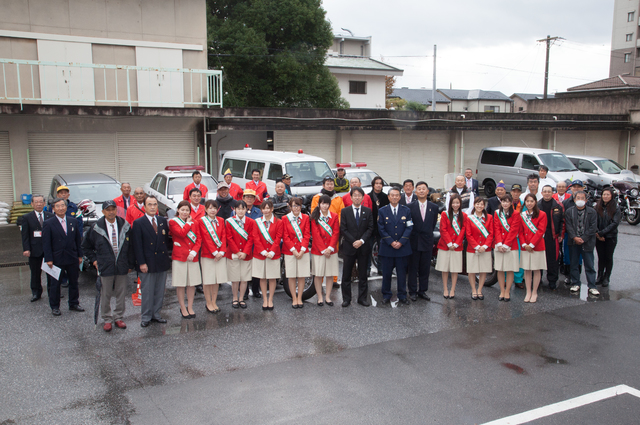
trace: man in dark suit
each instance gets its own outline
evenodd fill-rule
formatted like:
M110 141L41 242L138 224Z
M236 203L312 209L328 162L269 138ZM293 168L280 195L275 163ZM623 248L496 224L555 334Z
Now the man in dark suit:
M465 186L474 193L474 194L477 198L479 195L479 185L477 180L473 178L473 170L469 168L468 167L465 171Z
M82 236L78 222L75 218L67 216L67 204L63 198L56 198L51 205L55 215L44 222L43 229L43 244L44 260L49 267L56 266L61 269L60 280L65 272L69 283L69 310L81 312L85 310L79 305L79 292L78 285L79 265L82 261L82 250L81 246ZM48 287L49 302L53 315L60 316L60 281L52 278Z
M414 181L411 179L406 179L403 183L403 193L401 194L401 198L399 202L402 205L408 205L416 200L416 196L414 192Z
M501 201L506 193L505 183L501 180L497 185L495 191L495 196L488 199L487 204L486 210L487 214L493 215L497 211L498 211L501 205Z
M416 192L417 200L408 206L412 217L413 227L410 238L412 254L409 261L408 274L408 286L410 299L415 302L418 297L430 301L430 297L425 293L428 289L429 277L433 249L434 237L433 232L437 222L438 214L438 208L436 204L428 201L429 190L426 182L421 181L416 184Z
M368 299L367 264L371 249L371 235L373 231L373 218L371 209L361 205L365 194L361 187L352 187L350 193L352 205L341 210L340 233L342 240L339 248L343 259L342 296L343 300L342 307L350 306L352 296L351 285L351 272L357 259L358 265L358 304L368 307L370 303Z
M161 318L160 313L163 303L167 273L171 265L171 259L168 253L169 231L167 219L156 215L158 208L157 199L153 196L148 196L145 201L145 215L135 220L132 229L132 239L137 268L141 281L141 294L142 298L141 313L141 327L147 327L153 321L160 323L166 323L166 319Z
M44 196L40 195L33 195L31 203L34 211L28 213L23 216L21 230L23 251L23 255L29 258L29 265L31 273L31 285L32 296L30 301L34 302L40 299L43 291L41 280L42 269L41 268L44 256L43 250L42 235L44 221L53 217L52 213L43 211L45 204ZM48 274L46 282L50 282Z
M377 222L380 238L379 256L381 263L383 279L382 286L383 304L388 304L392 295L391 288L391 282L392 272L395 266L397 277L397 296L400 303L408 304L406 289L406 274L408 258L412 253L409 239L412 231L411 212L407 206L399 205L401 194L398 188L394 187L389 190L388 196L390 204L379 209Z

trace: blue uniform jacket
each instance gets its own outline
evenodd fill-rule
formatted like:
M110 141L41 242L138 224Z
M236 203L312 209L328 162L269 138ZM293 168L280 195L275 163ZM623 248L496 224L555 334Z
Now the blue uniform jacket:
M383 206L378 212L378 228L381 239L379 250L379 256L396 257L404 257L412 254L410 240L413 224L409 207L399 204L396 218L394 219L391 205ZM390 246L393 241L399 241L402 245L401 249L396 249Z

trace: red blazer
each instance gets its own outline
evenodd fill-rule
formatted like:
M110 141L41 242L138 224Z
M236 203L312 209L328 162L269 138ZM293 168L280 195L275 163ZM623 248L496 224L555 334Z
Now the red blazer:
M229 193L233 199L238 200L242 200L243 196L243 190L238 184L231 182L229 189Z
M129 201L129 205L126 209L125 206L124 195L122 195L112 200L116 203L117 209L117 214L118 216L123 218L124 220L126 217L126 210L137 203L137 200L131 195L130 194Z
M232 259L232 254L237 254L240 252L247 254L245 261L250 261L252 258L252 250L254 242L253 237L255 224L253 219L245 216L244 229L248 234L248 239L246 240L239 235L229 222L229 220L234 220L234 217L229 218L225 223L226 241L227 239L227 250L225 255L228 259Z
M127 211L125 219L130 224L128 225L132 226L134 221L139 218L144 216L145 214L145 210L144 205L141 210L137 205L137 201L135 201L135 203L128 208Z
M365 194L361 205L371 209L372 207L372 202L370 196L367 194ZM345 207L351 206L353 203L349 192L342 197L343 201Z
M193 208L193 206L191 206L191 214L190 212L191 217L194 222L198 222L200 218L204 217L205 213L205 206L201 204L200 203L197 213Z
M463 243L465 236L465 229L467 214L461 211L462 217L462 222L460 234L457 236L447 216L447 212L442 212L440 222L440 239L437 248L441 250L449 250L448 243L453 243L458 245L455 251L463 251Z
M187 185L183 193L183 200L189 200L189 194L190 190L196 188L195 184L193 181L191 184ZM202 194L202 198L205 199L208 192L208 188L203 184L201 182L199 189L200 190Z
M254 226L254 233L253 237L254 243L254 247L253 254L256 259L263 260L267 258L260 253L263 251L274 252L275 254L272 260L279 259L281 255L280 245L282 240L283 232L283 221L273 216L275 221L269 227L268 232L274 244L269 244L263 236L256 222ZM261 217L255 220L257 221L264 219Z
M303 246L307 251L311 235L310 232L310 223L309 216L302 214L299 215L301 222L299 227L303 235L303 239L301 242L297 240L296 234L289 220L289 215L288 214L282 218L283 224L283 249L282 253L285 255L293 255L290 249L295 248L296 251L300 252Z
M173 246L172 259L177 261L186 262L190 251L194 251L197 253L200 251L201 241L197 224L188 222L182 227L172 218L169 222L169 230L173 240ZM196 243L192 242L187 236L189 231L193 231L196 236ZM198 254L193 258L193 262L198 262Z
M467 252L471 253L475 253L475 247L484 245L488 246L487 252L493 250L493 232L494 234L493 217L488 215L484 220L484 224L489 235L485 238L484 236L468 216L466 217L465 224L465 233L467 240Z
M259 181L257 185L252 179L246 183L245 187L248 189L253 189L256 193L256 199L254 205L259 207L264 199L267 199L269 196L266 185L263 181Z
M494 248L499 242L509 247L513 250L518 250L518 236L521 231L522 218L519 215L515 209L511 216L506 220L510 228L509 232L506 231L498 217L499 210L494 213Z
M216 232L222 244L219 248L217 247L209 233L201 217L197 222L201 243L201 257L213 259L215 256L212 254L219 251L224 254L227 250L227 245L225 220L216 216L214 225L217 223Z
M333 231L331 236L318 224L314 221L310 220L311 224L312 242L311 254L316 255L322 255L322 252L329 247L333 248L332 256L338 252L337 246L339 238L340 226L339 215L335 213L330 212L329 225Z
M540 211L537 218L531 220L537 230L535 234L531 231L524 221L524 220L520 215L520 242L522 246L530 244L530 243L534 245L534 251L544 251L545 249L544 237L543 237L546 230L547 222L546 212Z

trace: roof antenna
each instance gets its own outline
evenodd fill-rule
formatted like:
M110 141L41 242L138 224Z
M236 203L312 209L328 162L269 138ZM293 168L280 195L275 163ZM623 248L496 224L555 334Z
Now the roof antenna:
M352 37L354 37L354 35L352 31L348 29L342 28L340 28L344 31L348 32L351 36Z

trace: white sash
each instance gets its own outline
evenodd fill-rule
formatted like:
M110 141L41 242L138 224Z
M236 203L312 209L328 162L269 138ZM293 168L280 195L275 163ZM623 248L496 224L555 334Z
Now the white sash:
M524 210L521 214L521 216L523 220L526 225L534 234L537 233L537 229L532 222L530 217L528 213L525 211Z
M458 222L457 217L454 217L454 220L452 220L452 226L457 236L458 235L459 235L461 231L461 229ZM446 215L449 220L449 217L448 212L445 212ZM461 212L457 213L460 214L460 213Z
M504 215L504 211L498 213L498 217L502 225L507 232L511 231L510 230L510 226L508 223L508 221L505 214Z
M303 238L303 236L300 228L297 222L297 218L292 214L294 213L291 213L287 214L287 217L296 234L296 236L299 242L302 242Z
M264 223L265 223L265 220L266 219L262 218L255 221L263 237L268 243L272 245L274 243Z
M217 247L220 248L222 244L221 240L220 240L215 228L212 224L211 219L207 216L205 216L201 218L201 219L205 225L206 228L210 236L214 242Z
M183 227L187 224L183 220L178 217L174 217L172 220L180 225L181 228L185 228ZM196 243L196 236L194 232L190 230L189 231L187 234L187 237L193 242L191 243Z
M248 234L245 229L242 228L239 224L234 217L227 218L227 222L229 222L233 228L244 240L248 240Z
M322 216L321 216L318 221L318 223L328 234L331 238L333 232L332 229L327 222L325 222Z
M489 234L488 230L486 228L482 222L475 214L472 214L468 216L469 218L472 222L478 229L485 238L487 238Z

